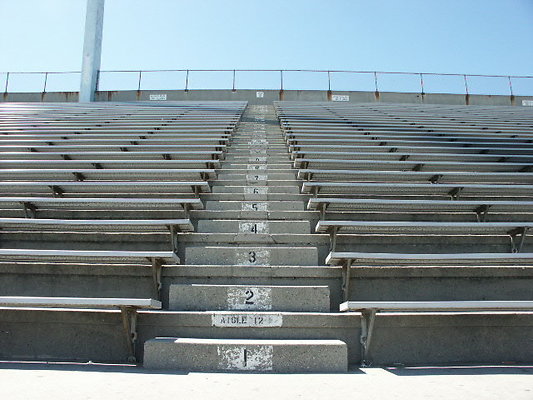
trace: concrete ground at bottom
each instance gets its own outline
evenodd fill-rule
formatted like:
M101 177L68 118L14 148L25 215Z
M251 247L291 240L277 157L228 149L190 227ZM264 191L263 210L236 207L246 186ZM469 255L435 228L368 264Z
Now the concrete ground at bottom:
M533 366L426 367L414 368L369 368L351 369L349 373L337 374L265 374L243 373L194 373L145 370L141 367L86 364L59 364L0 362L0 398L13 400L26 399L54 400L89 399L136 399L171 398L204 399L208 398L225 399L276 399L361 398L366 400L381 399L464 399L489 400L506 398L516 400L533 400Z

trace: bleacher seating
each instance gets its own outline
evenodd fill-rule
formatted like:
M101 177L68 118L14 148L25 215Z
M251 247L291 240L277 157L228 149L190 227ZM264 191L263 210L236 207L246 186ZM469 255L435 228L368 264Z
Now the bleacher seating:
M387 274L384 270L413 271L405 274L414 276L429 268L440 271L458 268L474 271L482 266L502 269L529 268L533 265L530 240L533 151L533 129L530 112L497 107L411 106L388 104L355 106L341 103L279 103L275 104L294 167L299 169L298 178L302 180L302 193L311 195L306 209L320 212L314 232L330 235L330 243L325 263L342 267L342 311L359 311L363 313L361 338L363 363L368 363L368 350L375 311L380 303L385 311L478 311L487 313L505 310L505 297L492 309L484 307L485 292L478 293L479 301L463 302L461 298L450 296L454 301L446 303L447 309L430 297L411 302L409 308L401 309L398 301L387 301L391 293L373 293L374 298L382 301L368 301L351 291L350 286L363 279L360 271L377 271L372 275ZM528 306L522 310L530 311L531 302L525 302ZM434 308L424 308L424 304L434 304Z
M530 356L520 349L530 345L526 331L533 326L531 288L533 273L533 115L521 107L280 102L265 106L234 102L167 102L156 103L14 104L0 109L0 324L6 333L4 358L142 363L149 368L231 371L316 372L345 372L350 364L426 364L530 362Z

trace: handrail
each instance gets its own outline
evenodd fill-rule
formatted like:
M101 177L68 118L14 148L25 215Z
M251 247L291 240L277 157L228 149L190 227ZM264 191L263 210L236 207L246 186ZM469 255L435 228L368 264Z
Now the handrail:
M481 74L445 73L427 72L395 71L339 70L311 69L159 69L149 69L145 70L103 70L99 71L99 78L104 74L116 73L125 74L137 74L137 84L131 90L142 90L141 86L143 74L181 72L186 74L184 85L184 91L190 90L190 73L197 72L201 73L214 72L226 72L232 74L232 84L228 85L228 89L235 91L238 89L236 84L238 73L246 72L279 73L279 89L284 91L284 80L287 80L283 73L314 73L325 74L327 77L327 90L331 92L331 82L335 74L346 74L371 75L374 79L374 88L376 92L380 92L379 76L384 75L406 75L418 77L419 83L419 93L425 94L426 92L424 77L458 77L463 79L464 90L463 94L469 95L469 78L491 78L506 79L509 89L509 95L514 97L513 80L526 79L533 79L533 75L515 75ZM4 93L9 93L9 78L15 75L43 75L44 79L44 83L42 89L42 93L46 93L47 87L48 75L82 74L80 71L33 71L13 72L10 71L6 72L0 72L0 75L5 75L4 89Z

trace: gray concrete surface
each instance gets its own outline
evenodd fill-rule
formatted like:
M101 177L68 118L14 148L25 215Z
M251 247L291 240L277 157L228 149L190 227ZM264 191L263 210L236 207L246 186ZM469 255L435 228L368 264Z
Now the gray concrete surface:
M509 399L516 400L531 400L533 396L533 367L523 366L432 367L424 368L370 368L352 369L348 373L334 374L264 374L242 373L174 373L147 370L141 367L114 365L11 363L0 363L0 398L15 400L37 399L42 400L69 400L75 398L86 400L118 399L143 400L152 398L223 399L234 399L250 397L259 400L330 399L334 393L335 398L362 398L366 400L411 400L416 399L445 400L458 399L493 400Z
M313 372L346 372L348 367L347 360L347 349L346 344L338 340L265 340L243 339L200 339L178 338L156 338L145 342L143 367L150 369L168 369L180 371L249 371L267 373L275 372L284 373Z
M285 90L281 92L277 90L262 90L265 96L261 98L256 97L257 90L249 90L244 89L236 91L226 90L191 90L187 92L180 90L104 91L96 93L96 101L150 101L150 95L157 94L167 94L167 101L229 101L246 100L251 105L270 105L274 101L284 100L289 101L304 101L323 102L328 101L328 92L319 90ZM489 95L439 94L401 93L395 92L379 92L381 93L358 91L339 91L331 94L349 95L349 102L360 103L369 103L376 102L389 103L393 102L398 103L473 105L495 105L522 106L522 100L533 100L533 96L521 96ZM11 102L74 102L78 100L78 92L52 92L48 93L7 93L0 97L0 101Z
M314 247L262 247L258 245L254 247L240 247L206 246L190 247L186 247L185 258L187 264L220 265L317 265L317 249Z
M179 284L169 286L169 310L197 311L220 310L253 310L270 311L329 312L330 308L329 288L325 286L301 286L287 285L281 286L253 285L212 285L192 284L186 285Z

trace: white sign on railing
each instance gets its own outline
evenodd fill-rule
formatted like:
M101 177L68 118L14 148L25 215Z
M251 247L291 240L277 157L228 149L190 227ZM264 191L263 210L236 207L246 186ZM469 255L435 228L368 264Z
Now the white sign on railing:
M332 95L332 101L341 101L348 102L350 99L349 95Z
M166 101L167 99L167 94L150 94L149 97L150 100L153 101Z
M522 100L522 106L533 106L533 100Z

